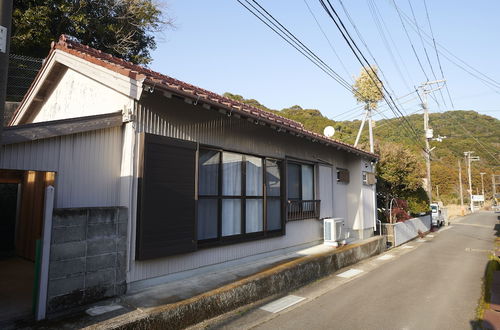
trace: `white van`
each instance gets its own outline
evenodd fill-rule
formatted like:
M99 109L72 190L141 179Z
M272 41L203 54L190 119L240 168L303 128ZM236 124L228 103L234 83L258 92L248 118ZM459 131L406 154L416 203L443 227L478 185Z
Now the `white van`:
M445 224L445 221L443 216L442 213L440 205L437 203L431 203L430 205L432 213L432 226L439 227L440 227Z

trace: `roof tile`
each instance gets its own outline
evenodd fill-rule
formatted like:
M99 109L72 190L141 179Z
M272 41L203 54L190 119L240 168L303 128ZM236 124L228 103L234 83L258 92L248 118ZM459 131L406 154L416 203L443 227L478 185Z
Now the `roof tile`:
M201 88L151 70L150 69L124 60L85 45L79 43L73 40L69 36L62 35L57 43L52 43L52 50L58 49L86 60L97 65L101 66L136 80L142 80L163 86L165 88L191 94L203 99L216 103L223 106L250 114L258 118L264 118L293 131L299 132L307 137L313 137L324 142L339 146L372 157L377 158L378 156L340 141L326 137L311 131L305 129L302 123L275 114L225 97Z

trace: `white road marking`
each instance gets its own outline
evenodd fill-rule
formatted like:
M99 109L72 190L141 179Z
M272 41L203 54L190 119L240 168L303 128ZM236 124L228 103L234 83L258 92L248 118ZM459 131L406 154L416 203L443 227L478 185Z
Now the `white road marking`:
M464 223L457 223L455 224L466 226L473 226L486 228L491 229L493 229L493 226L489 225L476 224Z
M87 309L86 312L88 315L95 316L110 312L115 310L123 308L123 306L119 305L108 305L106 306L97 306Z
M490 253L492 252L491 250L479 249L469 248L465 248L465 251L468 252L486 252Z
M378 260L388 260L393 258L394 256L390 254L386 254L386 255L381 256L376 259Z
M304 300L306 298L292 295L289 295L282 298L265 305L260 308L260 309L273 313L277 313L283 310Z
M401 248L406 249L410 249L414 247L410 245L406 245Z
M349 270L344 272L337 275L338 277L349 278L353 277L363 272L363 270L353 268Z

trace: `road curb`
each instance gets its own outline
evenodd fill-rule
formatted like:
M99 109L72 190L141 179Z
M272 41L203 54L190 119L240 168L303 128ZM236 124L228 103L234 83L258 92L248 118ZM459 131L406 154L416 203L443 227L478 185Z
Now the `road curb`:
M301 257L297 259L258 273L243 279L185 300L179 302L131 312L96 324L86 329L181 329L228 312L240 307L270 296L286 292L298 288L347 266L351 265L385 251L386 246L385 237L381 236L376 236L355 244L345 246L334 250L319 254Z

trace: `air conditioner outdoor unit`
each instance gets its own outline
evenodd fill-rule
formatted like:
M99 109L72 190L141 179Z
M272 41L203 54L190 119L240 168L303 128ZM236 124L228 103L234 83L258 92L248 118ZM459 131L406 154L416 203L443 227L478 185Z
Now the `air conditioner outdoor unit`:
M324 244L331 246L337 246L339 245L338 241L342 240L343 225L344 219L340 218L324 218Z

